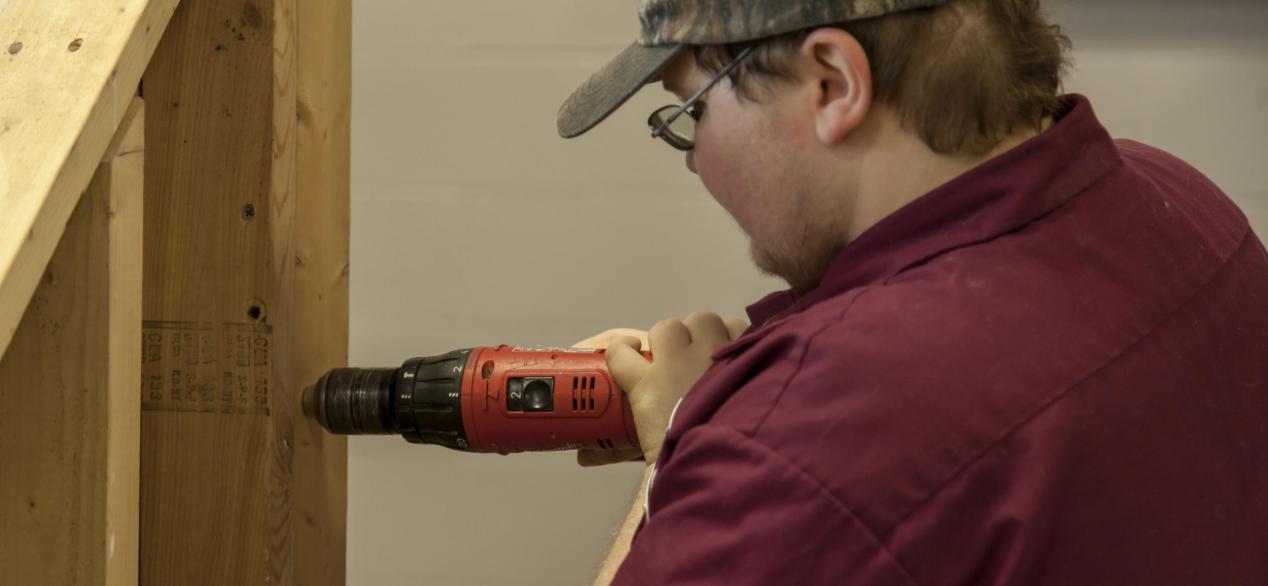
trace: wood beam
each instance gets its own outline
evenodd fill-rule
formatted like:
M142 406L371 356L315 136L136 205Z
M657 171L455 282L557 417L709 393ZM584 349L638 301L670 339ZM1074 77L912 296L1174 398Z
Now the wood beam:
M351 43L352 0L306 0L296 5L297 38L298 110L296 194L294 315L310 318L292 320L291 337L297 359L290 375L301 384L312 384L326 370L347 364L350 239ZM295 433L294 496L295 510L294 539L295 583L307 586L343 586L346 573L347 451L345 437L328 434L313 422L296 416Z
M113 136L178 0L57 0L9 0L0 15L0 282L0 355L4 354L27 305L60 238L70 214L97 167L103 152Z
M140 379L141 255L144 117L142 102L136 98L123 114L119 135L109 146L85 194L79 200L6 354L0 361L0 472L0 584L33 584L133 586L137 583L138 529Z
M147 175L142 439L141 584L342 584L346 468L343 444L320 436L299 416L298 395L311 373L342 364L346 356L347 284L347 74L334 71L347 62L321 56L349 52L348 35L314 39L309 49L316 63L306 66L300 42L307 22L325 23L333 3L305 2L299 13L294 0L188 0L179 7L145 77L145 92L152 109L146 137L152 146ZM331 574L308 581L313 565ZM300 95L307 88L321 88L311 100ZM348 21L325 25L336 31Z

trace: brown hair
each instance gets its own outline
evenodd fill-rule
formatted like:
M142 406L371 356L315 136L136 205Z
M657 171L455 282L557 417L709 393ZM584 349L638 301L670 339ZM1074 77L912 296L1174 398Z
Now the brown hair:
M1042 119L1057 113L1061 107L1060 92L1070 41L1057 25L1049 23L1037 0L952 0L939 7L909 10L880 17L835 25L854 36L867 54L872 72L874 100L894 106L904 126L915 130L931 149L940 153L985 154L1018 128L1038 128ZM751 56L731 73L731 81L740 97L752 100L757 90L767 88L775 81L792 79L791 62L810 30L804 30L757 41L727 45L701 45L693 48L699 68L714 75L747 46L758 45Z

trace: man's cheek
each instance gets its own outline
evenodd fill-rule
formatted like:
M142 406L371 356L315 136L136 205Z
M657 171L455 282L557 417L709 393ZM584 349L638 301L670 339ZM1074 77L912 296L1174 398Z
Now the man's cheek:
M747 233L751 229L743 203L745 188L738 174L712 168L706 162L698 162L700 170L699 175L704 185L714 199L740 226Z
M691 164L703 184L717 202L745 227L740 207L743 195L749 188L748 184L749 170L742 164L737 164L737 154L729 148L735 145L720 137L705 134L698 137L697 147L691 157Z
M689 160L689 164L706 188L715 199L726 208L728 204L726 171L719 166L715 160L706 154L697 151Z
M728 175L734 174L736 171L726 149L728 145L723 141L718 141L707 135L699 135L697 139L696 148L689 153L688 163L694 172L712 189L713 185L720 185Z

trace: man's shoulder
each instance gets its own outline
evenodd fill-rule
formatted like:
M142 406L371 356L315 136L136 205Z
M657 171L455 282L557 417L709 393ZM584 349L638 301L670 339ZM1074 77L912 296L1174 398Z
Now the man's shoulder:
M963 467L1142 339L1200 284L1199 276L1135 275L1126 267L1138 261L1103 251L1078 251L1018 234L1009 242L968 247L944 255L878 286L855 290L819 304L777 326L748 352L762 363L778 365L776 369L756 368L754 377L718 408L712 420L750 428L755 439L787 456L818 479L875 530L882 531L947 482Z
M1100 281L1096 275L1062 274L1065 259L1036 257L1028 247L985 244L951 252L878 285L852 290L820 303L774 327L752 350L772 361L796 361L800 388L830 387L857 389L909 386L932 392L936 389L1001 383L1023 384L1038 375L1033 365L1026 368L1007 368L1008 363L1059 360L1068 341L1114 325L1108 314L1096 315L1067 281Z
M1117 140L1125 165L1052 213L1015 232L947 251L874 285L847 291L782 320L752 347L761 363L785 365L775 374L785 377L791 362L811 386L817 373L844 376L853 384L866 380L887 386L909 382L953 386L973 382L1022 382L1040 375L1034 366L1005 373L998 368L964 368L966 364L986 367L1011 360L1069 367L1062 359L1090 341L1166 313L1200 288L1208 276L1232 256L1249 230L1246 219L1228 198L1197 170L1164 151L1133 141ZM1121 344L1131 336L1108 336Z
M753 373L718 409L711 421L732 423L776 445L787 442L790 448L829 427L839 446L869 446L891 457L915 444L879 449L885 436L897 442L919 437L933 443L955 440L957 434L995 434L1009 422L981 420L976 414L982 411L1016 414L1035 408L1111 355L1110 343L1099 353L1084 352L1076 339L1103 337L1101 330L1114 326L1078 315L1077 301L1046 294L1053 288L1043 268L1019 266L1010 271L967 252L955 253L883 285L854 290L818 304L778 325L725 368L738 368Z
M914 384L924 389L1007 384L1033 386L1095 363L1079 355L1091 345L1103 359L1133 341L1143 328L1200 291L1209 278L1233 256L1250 230L1245 217L1216 185L1184 161L1159 149L1128 140L1116 140L1124 161L1122 168L1057 210L1020 230L942 253L875 285L847 291L790 318L773 332L771 346L792 354L812 381L814 371L845 376L852 386L867 381L886 387Z
M864 519L881 528L942 485L961 467L1130 349L1139 350L1160 342L1156 328L1184 304L1202 297L1211 278L1232 256L1247 232L1244 219L1209 181L1174 157L1137 143L1119 142L1126 164L1095 187L1021 230L943 253L874 286L850 290L773 324L768 333L722 366L740 373L734 392L720 393L711 421L735 426L791 458L824 482Z
M1071 341L1072 332L1047 332L1033 318L1024 290L997 275L932 266L922 276L857 291L821 303L774 330L741 357L779 365L775 368L760 368L710 417L710 423L735 426L804 469L875 532L882 532L948 480L959 469L1073 383L1107 355L1079 351Z

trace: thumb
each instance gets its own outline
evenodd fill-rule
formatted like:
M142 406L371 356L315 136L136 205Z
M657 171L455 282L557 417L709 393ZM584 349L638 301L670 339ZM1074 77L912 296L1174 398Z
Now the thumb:
M642 380L651 364L638 350L641 342L635 338L623 338L607 346L606 353L608 368L617 386L627 393L636 387Z
M732 319L724 321L729 335L732 342L742 336L750 326L749 323L741 319Z

